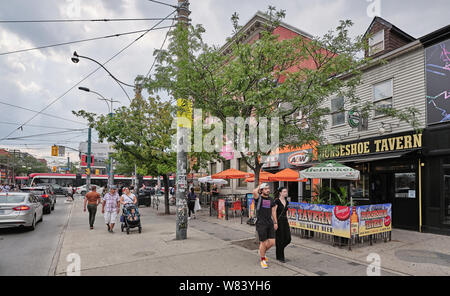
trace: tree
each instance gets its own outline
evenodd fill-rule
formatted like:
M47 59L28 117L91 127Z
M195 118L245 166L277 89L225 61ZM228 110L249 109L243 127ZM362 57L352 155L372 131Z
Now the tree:
M255 174L255 185L259 184L259 174L262 167L262 158L281 146L301 147L305 144L315 145L323 140L321 135L327 123L323 116L330 114L330 109L321 107L329 96L336 94L343 95L352 105L358 105L361 101L355 95L355 87L360 83L361 69L370 60L358 57L367 47L367 37L349 38L348 30L354 24L349 20L341 21L335 30L331 30L321 38L307 38L300 36L286 40L280 40L273 32L285 14L282 10L276 11L274 7L269 7L268 16L269 21L255 42L245 42L246 38L240 33L239 18L236 12L232 17L234 34L230 39L228 48L219 48L208 45L202 41L203 26L178 27L172 33L169 49L157 53L158 61L154 77L142 80L150 93L165 90L175 98L191 98L194 103L194 108L204 108L203 121L207 116L218 118L222 124L228 122L230 118L254 119L242 128L233 128L232 133L227 133L225 138L240 146L241 156ZM251 129L263 127L264 119L278 120L278 139L269 139L267 147L262 147L260 142L254 150L254 142L248 143L245 139L255 140ZM360 105L365 112L375 106L368 104ZM268 134L276 131L276 125L265 128ZM217 144L220 152L220 137L216 137ZM399 116L404 113L391 113L390 116ZM212 130L205 130L203 137L207 134ZM340 79L345 74L346 79Z
M113 116L105 115L99 115L81 110L77 112L73 111L74 114L85 118L90 122L90 126L98 131L100 142L106 140L113 144L114 149L118 152L113 156L118 158L122 163L137 164L138 173L145 175L163 176L163 181L165 189L165 213L169 215L169 174L176 171L176 154L171 150L172 136L175 132L171 129L172 119L174 116L175 109L170 102L162 100L158 97L151 97L144 99L138 95L132 101L129 107L124 106L115 110Z

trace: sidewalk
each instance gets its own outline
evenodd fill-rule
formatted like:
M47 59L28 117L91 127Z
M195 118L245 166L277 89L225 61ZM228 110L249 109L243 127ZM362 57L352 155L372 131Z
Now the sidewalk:
M67 255L71 253L79 254L81 259L81 275L168 275L180 276L185 275L208 276L231 275L235 276L280 275L366 275L367 266L371 263L365 260L370 253L378 253L381 258L381 275L450 275L450 237L399 230L393 230L392 241L387 243L379 242L372 246L354 247L352 251L315 240L306 240L292 235L292 243L286 250L287 263L282 264L275 261L275 247L268 252L269 262L269 269L263 270L259 265L259 257L257 247L254 243L255 231L254 227L240 223L240 217L226 221L209 216L209 209L205 208L197 213L197 219L189 220L188 239L181 241L175 240L175 215L163 216L164 206L161 201L158 213L154 208L140 207L142 230L141 235L135 230L129 235L120 231L120 222L116 225L114 234L108 233L99 207L94 230L89 230L88 215L82 211L82 200L76 199L64 238L55 275L65 275L67 267L70 263L66 261ZM175 213L175 207L171 207L171 213Z

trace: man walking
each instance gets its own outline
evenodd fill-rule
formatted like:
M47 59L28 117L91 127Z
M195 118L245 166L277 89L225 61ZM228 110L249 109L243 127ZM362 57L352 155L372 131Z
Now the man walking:
M276 221L276 212L272 209L274 209L275 204L274 200L269 197L270 189L269 185L267 183L263 183L258 187L253 190L253 196L255 200L256 206L256 218L257 216L256 229L260 243L259 249L261 258L261 267L265 269L268 268L267 261L266 253L269 249L275 245L275 236L274 221Z
M91 191L86 194L84 201L84 212L86 212L86 205L87 203L87 208L89 212L89 218L90 230L94 229L93 224L94 226L96 211L97 213L97 206L100 204L101 200L100 194L96 192L96 187L97 186L93 185L91 187Z
M113 185L110 189L109 193L106 193L103 198L102 209L102 213L104 214L105 222L107 226L108 230L108 232L112 233L115 231L113 231L117 216L119 214L120 208L120 198L116 191L117 187Z

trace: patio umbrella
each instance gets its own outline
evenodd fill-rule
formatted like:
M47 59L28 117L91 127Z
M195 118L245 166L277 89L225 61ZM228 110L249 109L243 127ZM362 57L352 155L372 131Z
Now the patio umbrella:
M331 179L346 180L360 180L360 172L352 168L346 166L335 161L331 160L317 165L309 168L300 172L300 178L323 179L330 179L330 185L331 183ZM351 199L351 205L353 205L352 198ZM331 199L331 192L330 197Z
M262 182L271 182L269 178L275 175L273 174L265 171L261 171L259 177L259 181ZM250 183L255 182L255 178L254 176L246 179L245 178L245 182Z
M202 183L221 184L220 185L228 184L228 182L226 180L222 179L212 179L211 176L206 176L208 177L203 177L198 179L199 182Z
M300 180L298 171L293 170L288 168L285 169L269 177L269 180L272 181L277 181L296 182L306 182L306 180L305 179L301 179Z
M228 169L219 173L215 174L210 177L213 179L239 179L252 177L255 175L247 172L243 172L232 168L229 169Z

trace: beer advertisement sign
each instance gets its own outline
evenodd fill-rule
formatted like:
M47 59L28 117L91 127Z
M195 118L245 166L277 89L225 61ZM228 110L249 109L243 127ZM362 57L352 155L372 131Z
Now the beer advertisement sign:
M316 232L334 235L341 237L350 238L350 220L351 208L344 206L321 205L301 203L290 203L287 214L290 227L313 231Z
M356 207L358 215L359 223L359 236L366 236L386 232L392 231L392 204L380 204L378 205L374 205L360 206Z

